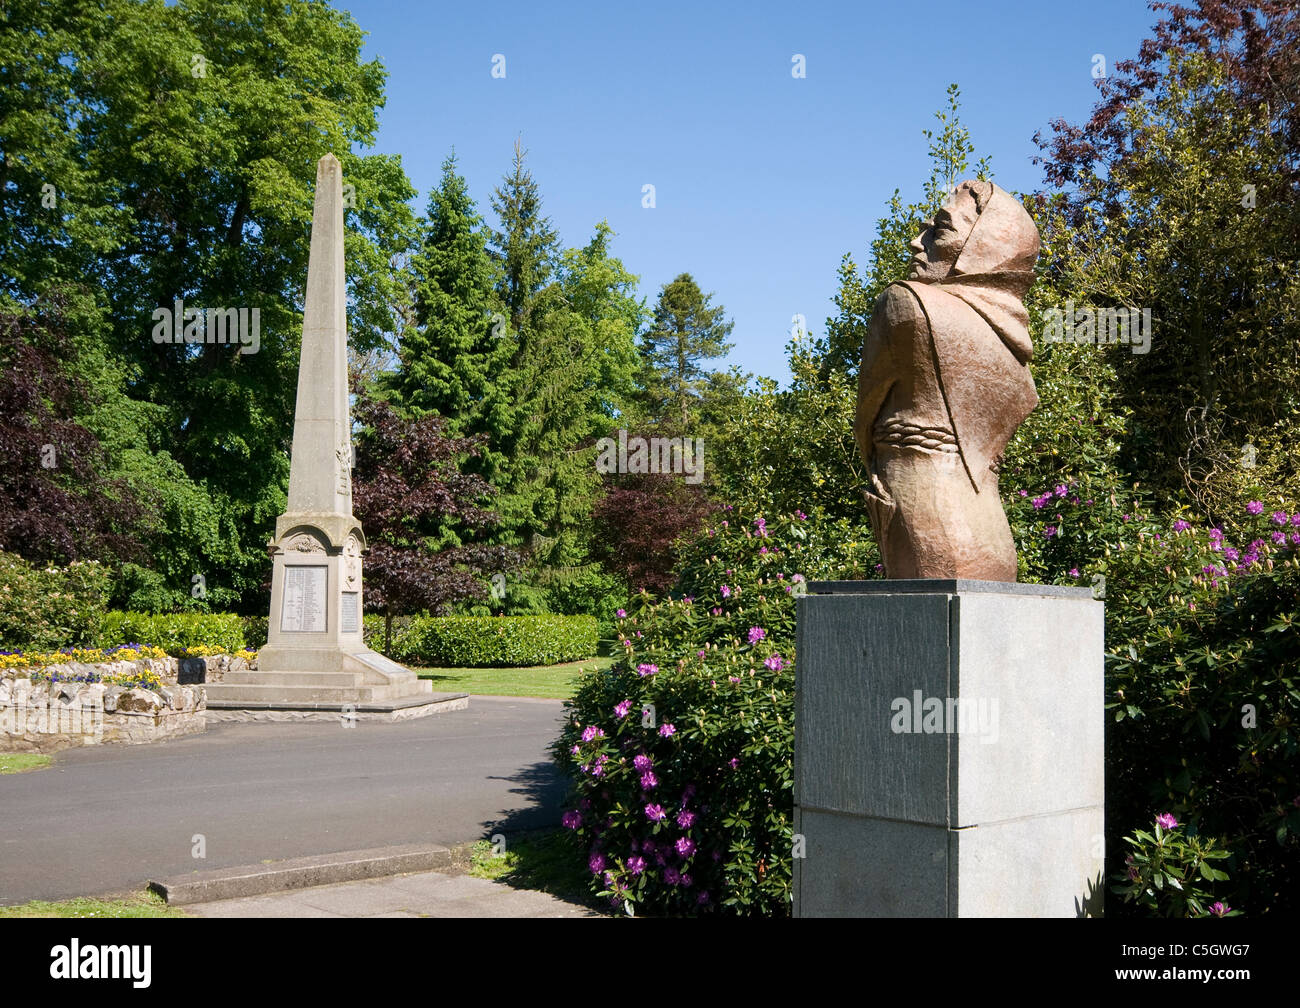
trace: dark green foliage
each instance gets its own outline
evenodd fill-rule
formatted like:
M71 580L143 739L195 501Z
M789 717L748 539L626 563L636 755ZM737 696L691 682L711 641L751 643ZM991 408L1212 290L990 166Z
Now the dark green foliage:
M552 612L569 615L588 615L597 619L600 639L607 640L614 638L617 622L616 612L628 605L629 593L626 583L618 577L593 565L573 572L553 571L546 592L547 605Z
M505 393L499 379L509 356L508 322L494 286L495 268L487 249L487 232L468 191L466 180L456 172L454 154L444 162L441 186L430 197L422 246L410 264L415 291L414 320L402 333L397 372L384 376L383 384L402 411L417 419L433 411L446 418L449 433L456 436L486 435L480 455L466 459L464 469L494 482L505 462L497 447Z
M1153 830L1135 829L1132 835L1123 838L1128 847L1123 874L1115 874L1116 884L1110 888L1127 903L1138 905L1148 917L1219 917L1242 916L1241 911L1213 898L1212 888L1216 882L1226 881L1229 875L1213 864L1229 858L1229 852L1220 848L1213 837L1204 838L1181 829L1175 817L1165 813L1155 819Z
M395 637L391 656L401 662L434 667L526 667L580 660L595 655L598 647L597 622L592 616L537 615L484 617L466 616L413 618L404 635Z
M795 599L808 578L865 578L875 557L868 544L851 542L846 524L784 515L768 524L751 511L728 509L684 547L675 597L659 602L642 593L619 630L623 656L609 671L590 674L569 704L571 720L552 750L558 763L576 776L575 793L565 821L575 833L592 871L592 886L618 907L628 902L638 912L786 915L790 908Z
M308 243L316 160L329 151L338 155L357 204L348 214L349 328L354 348L365 351L380 345L405 294L388 261L412 240L411 188L395 157L355 154L374 140L385 75L378 62L361 62L362 32L350 15L325 4L182 0L177 4L115 0L99 4L10 0L0 35L0 253L4 294L29 305L58 285L92 285L86 297L105 313L93 336L110 358L109 378L126 392L125 409L104 409L91 429L110 453L113 467L137 493L150 492L144 556L122 582L132 604L182 603L195 573L205 575L209 603L255 607L266 569L265 543L284 504ZM251 355L217 344L158 344L152 338L154 309L171 307L178 298L189 308L260 308L260 347ZM54 186L52 208L41 205L45 184Z
M258 650L266 645L268 638L268 615L253 615L242 617L244 645L251 650Z
M641 337L645 407L648 418L684 435L698 436L694 428L700 417L702 395L710 387L710 374L703 363L726 355L734 346L727 340L734 323L725 320L725 308L712 304L713 294L705 295L691 275L684 272L661 289L650 327Z
M1120 836L1149 822L1155 813L1172 813L1199 835L1218 838L1232 856L1225 864L1231 880L1213 887L1215 894L1248 915L1295 913L1300 906L1295 880L1300 876L1300 585L1300 515L1268 508L1258 518L1222 532L1194 526L1174 532L1172 523L1158 523L1134 514L1119 542L1103 560L1107 608L1107 702L1115 720L1107 739L1108 850L1117 858Z

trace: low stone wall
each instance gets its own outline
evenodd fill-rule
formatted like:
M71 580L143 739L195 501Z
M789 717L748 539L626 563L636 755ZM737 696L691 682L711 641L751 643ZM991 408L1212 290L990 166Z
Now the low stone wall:
M56 674L61 678L97 676L105 677L148 670L157 674L164 684L156 690L95 682L32 680L30 670L10 670L0 675L0 752L49 753L76 746L111 743L136 744L159 741L204 730L206 725L206 695L202 685L179 685L176 658L90 665L70 663L40 670L46 677Z

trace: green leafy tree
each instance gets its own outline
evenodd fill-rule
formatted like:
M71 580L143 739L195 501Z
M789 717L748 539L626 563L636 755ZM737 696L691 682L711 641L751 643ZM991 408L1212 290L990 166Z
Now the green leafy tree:
M1133 418L1121 461L1130 476L1161 492L1187 494L1205 514L1231 521L1243 502L1278 487L1293 499L1300 490L1300 453L1292 436L1300 417L1300 269L1300 201L1296 194L1296 119L1290 95L1300 79L1293 52L1300 19L1292 5L1206 3L1194 17L1184 9L1144 47L1140 60L1126 61L1085 129L1054 122L1054 135L1042 144L1049 178L1073 237L1059 258L1054 286L1088 305L1145 307L1152 313L1149 351L1136 354L1112 349L1121 401Z
M349 323L353 342L361 351L382 343L405 293L388 262L412 243L411 187L396 158L355 154L353 149L373 143L384 78L380 64L360 62L362 33L350 16L319 3L248 0L184 0L174 5L113 0L97 5L16 1L6 6L0 106L0 240L4 282L15 299L29 304L54 283L91 277L108 312L102 334L129 396L152 426L150 444L161 444L208 500L222 549L207 577L253 605L266 568L265 544L284 499L316 160L328 151L338 154L355 205L348 212ZM178 299L188 308L247 307L261 313L257 353L219 344L160 344L154 341L155 309L170 310ZM183 521L169 528L171 553L184 554L183 539L206 538L207 529ZM154 570L169 584L174 573Z

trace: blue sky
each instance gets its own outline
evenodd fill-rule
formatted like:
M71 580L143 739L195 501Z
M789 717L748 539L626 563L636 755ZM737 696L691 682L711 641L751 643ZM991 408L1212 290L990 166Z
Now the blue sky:
M380 60L389 74L376 151L400 155L423 208L452 146L481 212L491 219L489 195L510 168L515 138L521 137L550 218L566 247L586 244L596 223L606 218L617 234L612 250L640 280L640 292L652 306L660 288L680 272L690 272L735 323L730 364L785 380L785 347L794 314L803 314L815 334L824 330L842 254L853 251L860 265L893 190L915 199L929 170L924 136L953 81L961 87L961 115L980 156L990 156L994 180L1007 189L1032 192L1043 184L1031 137L1055 118L1083 122L1099 96L1092 75L1094 53L1112 63L1134 56L1157 16L1140 0L1094 0L1088 4L1029 2L826 3L794 2L607 4L335 0L368 34L363 56ZM642 185L655 185L655 209L642 208ZM805 56L806 78L791 76L795 53ZM505 78L492 77L494 54L505 56Z

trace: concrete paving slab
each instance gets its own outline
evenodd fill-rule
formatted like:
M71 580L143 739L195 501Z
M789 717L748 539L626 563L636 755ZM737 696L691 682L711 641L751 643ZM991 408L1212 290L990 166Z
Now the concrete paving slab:
M440 872L423 872L408 875L328 885L273 894L187 905L186 911L194 916L215 918L390 917L473 918L578 917L602 917L599 913L541 892L516 889L500 883L463 875L451 875Z

